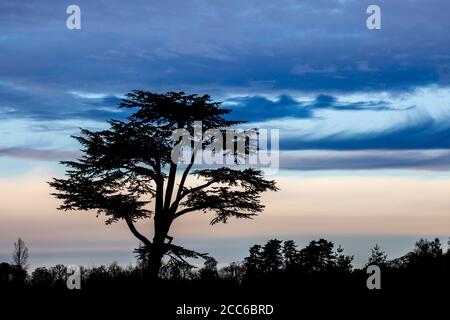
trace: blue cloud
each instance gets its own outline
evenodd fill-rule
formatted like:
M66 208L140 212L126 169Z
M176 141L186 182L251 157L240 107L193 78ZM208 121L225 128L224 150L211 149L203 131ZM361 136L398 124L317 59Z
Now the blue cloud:
M124 119L130 114L130 110L118 109L117 107L121 99L113 95L108 95L98 98L93 98L79 97L70 93L51 90L22 87L17 87L8 83L0 83L0 115L5 118L26 118L39 121L54 120L87 119L98 121L103 121L113 119Z
M341 102L335 97L330 95L320 94L312 102L301 102L288 95L280 95L274 99L270 99L263 96L249 96L230 98L224 101L224 106L232 110L229 116L230 119L237 120L244 120L254 122L264 121L273 119L288 118L302 118L306 119L315 117L314 110L327 109L341 111L365 111L369 110L376 111L403 111L412 109L413 106L401 109L395 108L388 102L380 100L374 101L346 102Z
M306 105L308 109L328 109L346 111L365 111L369 110L378 111L400 111L409 110L415 107L413 106L402 109L397 109L392 106L388 102L384 101L364 101L348 103L339 102L336 97L328 95L321 94L316 97L315 101L311 103Z
M19 118L30 120L30 128L49 128L48 124L64 119L71 126L70 120L91 120L103 122L111 118L124 119L128 110L117 110L119 96L134 89L142 89L159 92L168 90L210 94L234 110L230 117L257 122L287 118L320 121L319 113L336 113L345 117L345 112L361 112L361 121L371 121L368 111L381 113L414 108L410 105L401 109L383 100L346 102L339 98L348 93L384 93L400 94L430 85L446 88L450 85L450 43L448 39L450 2L444 0L416 1L378 1L383 13L382 30L368 31L365 24L367 1L342 1L304 0L301 6L289 0L271 1L267 0L255 1L196 2L176 0L169 2L137 0L131 4L120 1L76 1L82 11L82 30L70 31L65 28L66 8L72 2L36 1L2 0L0 4L0 71L0 118L5 119ZM420 121L367 133L317 134L321 138L282 137L281 146L284 150L303 149L333 149L337 150L450 148L448 121L424 117ZM317 97L309 102L294 100L294 93ZM100 94L100 98L76 96L70 92L89 92Z
M301 150L310 149L333 150L355 150L388 149L402 150L413 149L450 149L450 125L447 119L441 121L428 117L428 118L423 117L420 121L406 124L401 126L395 126L389 129L362 134L350 134L346 133L329 135L324 137L313 139L303 139L300 137L293 137L281 140L280 144L280 148L284 150Z
M325 170L362 170L385 169L416 169L438 171L450 171L450 152L447 150L433 151L427 150L393 150L389 151L385 150L380 151L374 150L366 151L341 151L320 153L320 151L310 152L304 152L300 151L293 154L288 153L282 153L280 159L280 168L287 170L300 170L304 171Z
M174 1L170 3L138 0L131 4L120 1L77 1L82 10L82 31L70 31L65 28L65 9L70 2L66 1L56 4L50 0L38 2L5 0L0 3L0 24L2 28L0 57L1 79L30 87L44 86L57 92L72 90L102 92L127 92L132 89L147 89L155 91L176 90L207 92L215 96L232 92L252 93L274 91L279 92L295 90L312 91L347 91L410 90L416 87L431 84L449 85L450 81L448 74L450 44L448 40L450 2L444 0L416 1L378 1L384 13L382 29L378 31L368 31L365 24L367 1L303 1L301 7L290 1L259 1L257 6L251 1L204 2Z
M286 117L309 118L313 117L313 113L293 98L287 95L281 95L274 101L262 96L250 96L227 99L224 106L232 110L229 116L232 120L258 121L263 121L273 119Z

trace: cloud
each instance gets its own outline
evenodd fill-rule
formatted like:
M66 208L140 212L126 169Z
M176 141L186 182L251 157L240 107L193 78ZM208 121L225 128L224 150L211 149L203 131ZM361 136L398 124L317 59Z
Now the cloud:
M362 170L385 169L414 169L440 171L450 171L450 150L445 150L386 150L380 151L376 150L352 151L320 151L318 150L294 152L282 152L280 156L280 168L288 170L315 171L313 170Z
M44 161L54 161L69 160L74 159L80 154L77 152L66 151L60 150L50 150L29 148L23 147L24 148L17 147L12 148L0 148L0 157L8 157L12 158L33 160Z
M121 100L118 96L112 94L100 96L81 95L67 92L60 92L51 88L33 87L24 87L6 82L0 82L0 115L4 118L25 118L42 121L49 120L87 119L101 121L109 120L113 118L120 119L124 119L131 112L128 110L117 108Z
M234 92L252 92L262 88L276 92L293 90L353 92L363 90L412 90L418 86L437 84L448 85L448 68L442 67L450 49L447 32L450 26L446 13L450 10L450 4L441 0L409 1L407 11L403 2L383 1L379 3L383 13L382 29L374 32L367 30L365 23L367 3L356 1L302 1L302 6L289 0L271 1L191 1L151 2L138 0L130 4L119 1L78 1L82 11L82 31L70 31L65 28L66 7L69 3L55 3L49 0L38 2L5 0L0 3L0 23L2 27L0 58L1 79L30 87L47 87L59 92L90 90L98 92L127 92L132 89L150 89L155 91L176 90L207 92L216 95Z
M292 68L291 73L295 75L316 74L329 73L333 73L337 71L336 67L333 65L328 66L323 68L315 68L308 65L296 65Z
M305 118L311 118L313 115L311 111L306 108L299 102L290 96L286 95L282 95L272 100L262 96L250 96L231 98L225 101L224 106L231 109L232 111L229 118L250 121L263 121L269 119L288 117Z
M399 109L392 106L390 102L379 100L375 100L351 102L339 101L336 97L329 95L321 94L316 97L314 101L306 105L307 108L312 109L323 109L342 110L365 111L369 110L376 111L400 111L409 110L415 107L411 106L406 108Z
M280 95L274 98L270 98L260 95L235 97L229 98L224 101L224 106L232 110L232 113L228 116L233 119L250 121L255 122L264 121L272 119L288 118L311 119L316 117L314 111L319 110L358 111L402 111L411 109L414 107L398 108L393 107L390 102L381 100L357 101L353 102L340 101L337 97L323 94L319 94L314 99L307 101L300 101L289 95Z
M82 11L82 30L70 31L65 28L66 3L57 4L49 0L39 2L5 0L0 3L0 24L2 28L0 39L0 120L17 119L28 121L18 136L15 128L2 135L2 145L7 147L58 148L53 141L65 138L66 130L37 139L35 129L44 131L53 126L71 128L85 121L94 126L112 118L124 119L128 110L116 110L120 96L134 89L144 89L159 92L169 90L211 94L233 110L231 117L269 125L273 123L282 130L281 147L285 150L322 149L336 150L449 148L448 114L436 117L431 109L449 111L449 95L438 98L426 94L426 101L421 101L418 94L414 99L403 99L404 95L432 84L448 92L448 53L450 49L448 39L450 2L435 0L427 2L409 1L407 11L403 2L382 0L379 4L383 12L382 30L368 31L365 24L367 2L355 1L306 0L300 5L289 0L271 1L190 1L152 2L138 0L130 4L119 1L78 1ZM412 112L425 106L428 110L416 118L408 119ZM385 93L403 98L385 100ZM361 98L346 99L353 94Z
M280 144L280 148L286 150L304 150L308 149L347 150L384 149L450 149L450 125L447 119L443 120L437 120L430 117L425 117L416 122L393 125L388 129L363 133L339 132L327 135L312 137L291 136L281 140Z

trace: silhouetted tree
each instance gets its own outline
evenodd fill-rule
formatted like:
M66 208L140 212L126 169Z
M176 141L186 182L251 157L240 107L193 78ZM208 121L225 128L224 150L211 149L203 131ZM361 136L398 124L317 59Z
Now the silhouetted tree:
M137 267L142 272L148 269L149 259L148 255L149 257L148 251L145 246L141 243L139 243L138 248L137 248L133 251L136 253Z
M312 241L304 248L300 250L299 255L300 263L303 269L308 272L323 272L334 266L335 261L336 257L333 252L334 244L331 242L324 239L321 239L317 241Z
M352 256L343 254L344 250L340 244L336 250L335 269L341 272L351 272L353 268L352 262L354 258L353 254Z
M181 261L177 259L174 259L169 257L169 259L165 262L161 268L161 272L160 273L162 278L175 280L188 279L192 279L196 276L193 271L194 266L190 264L185 261Z
M66 287L67 273L67 267L61 264L57 264L57 265L51 267L49 271L53 280L53 285L56 287L60 288L64 288Z
M115 279L116 279L122 276L123 272L123 270L121 266L115 261L113 261L108 267L108 273L110 278Z
M387 256L385 252L381 250L381 249L377 243L371 250L371 254L368 259L368 264L367 262L366 267L370 265L376 265L380 267L380 268L383 267L387 266L388 262L387 261Z
M27 270L28 266L28 260L29 256L28 249L24 241L19 237L17 242L14 243L14 249L12 257L13 257L13 262L15 266L23 270Z
M0 283L6 283L12 280L12 276L11 271L12 267L10 264L6 263L0 263Z
M50 184L56 191L55 196L63 201L60 210L96 210L98 214L106 214L108 224L121 220L125 222L133 235L143 243L144 247L149 253L149 271L152 277L157 277L160 269L163 255L168 254L180 259L185 255L196 258L202 255L171 244L169 231L174 220L192 212L211 212L216 214L210 224L225 222L231 217L240 218L250 218L262 211L264 207L260 202L260 194L266 191L277 189L274 181L265 180L261 171L253 169L238 170L226 167L207 169L192 170L196 158L201 150L212 147L218 138L207 129L211 129L218 133L241 122L227 120L223 117L231 111L220 107L220 103L211 101L208 95L202 96L171 92L160 94L143 91L136 91L127 95L120 106L136 111L125 121L109 121L110 129L98 131L82 130L82 135L75 138L83 145L83 156L77 161L67 161L63 162L68 168L65 179L54 179ZM233 156L237 163L245 154L233 147L243 137L236 137L219 152ZM153 240L137 229L135 223L139 220L153 218ZM189 160L182 165L180 156L176 151L182 147L190 152ZM174 138L174 130L182 130L190 135L187 139ZM188 176L193 176L199 179L196 184L188 186ZM199 128L203 134L199 139L197 132ZM152 210L148 207L149 202L153 202ZM177 186L177 174L181 172ZM197 121L201 121L200 129Z
M242 263L236 262L232 262L227 266L225 267L220 270L220 274L223 279L228 280L234 281L240 284L243 279L245 272L245 268Z
M28 249L24 241L19 237L17 241L14 244L14 248L12 256L13 262L10 269L10 276L13 282L14 282L14 286L21 286L25 285L25 281L27 276L28 262L29 254Z
M276 239L272 239L267 242L263 248L262 253L262 263L263 271L267 273L279 271L283 265L283 257L281 251L281 247L282 241Z
M284 266L285 270L289 271L294 270L298 263L299 254L297 250L297 246L293 240L288 240L284 242L283 246L283 250Z
M218 278L217 261L217 260L212 257L207 257L205 260L203 268L200 269L199 274L201 279L204 280L214 280Z
M258 277L262 272L262 249L261 245L253 245L249 250L249 256L244 259L244 264L246 271L246 277L250 280L252 280Z
M437 237L433 241L429 241L425 239L420 239L417 243L416 241L415 247L413 251L416 257L423 258L436 258L442 256L443 253L440 241Z
M87 282L94 287L99 286L109 280L109 278L108 267L104 265L101 265L97 267L93 267L85 270L85 273L87 277Z
M437 264L438 260L443 257L443 253L440 240L437 238L432 241L425 239L421 239L417 241L413 250L413 251L406 255L406 259L408 264L411 268L428 268L432 267Z
M47 268L43 267L39 267L34 270L31 275L31 283L34 287L39 288L49 288L52 286L53 282L53 278L51 273Z

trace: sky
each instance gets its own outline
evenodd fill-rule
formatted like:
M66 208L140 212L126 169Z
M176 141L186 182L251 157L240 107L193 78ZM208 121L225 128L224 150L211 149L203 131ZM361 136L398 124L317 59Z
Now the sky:
M57 212L58 201L49 196L48 180L65 172L59 161L76 157L80 146L70 137L82 128L101 129L109 119L126 119L127 113L116 106L128 91L140 89L156 92L177 91L210 95L232 111L230 118L249 121L252 127L280 129L280 169L276 177L282 191L263 196L266 211L254 220L209 227L207 217L194 215L179 222L174 231L180 242L211 253L223 263L244 258L249 245L274 237L297 239L301 244L322 236L340 243L362 264L373 244L379 243L392 259L411 249L419 237L441 237L444 243L450 232L449 202L450 168L450 43L448 34L450 3L444 0L365 1L361 0L260 0L132 1L25 1L2 0L0 6L0 261L9 261L13 242L20 235L29 244L32 265L47 265L61 261L76 264L98 264L116 260L126 264L135 261L131 250L138 245L123 225L106 226L95 214ZM375 2L381 9L381 30L370 30L366 27L367 7ZM71 3L81 7L81 30L68 30L66 9ZM149 226L141 225L142 230L150 230Z

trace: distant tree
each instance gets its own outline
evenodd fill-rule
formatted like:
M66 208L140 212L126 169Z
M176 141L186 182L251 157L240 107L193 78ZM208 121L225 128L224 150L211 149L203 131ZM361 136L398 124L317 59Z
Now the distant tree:
M39 267L34 270L31 275L31 283L33 287L40 288L48 288L52 286L53 282L53 278L51 273L47 268L43 267Z
M262 260L263 262L262 253L262 249L261 245L253 245L249 250L249 256L244 259L244 265L246 272L246 278L250 280L252 280L258 277L262 272Z
M10 281L12 277L11 272L12 267L10 264L6 263L0 263L0 283L5 283Z
M370 265L376 265L380 267L380 268L383 267L387 266L388 262L387 261L387 256L385 252L381 250L380 246L378 244L374 244L376 245L371 249L371 254L368 259L368 264L367 262L366 267Z
M439 257L443 255L443 253L440 241L437 237L433 241L429 241L425 239L420 239L417 243L416 241L415 247L413 251L414 253L417 257L426 258L435 258Z
M336 257L333 251L334 247L333 243L324 239L320 239L317 241L312 241L304 248L299 252L299 257L301 266L308 272L323 272L328 270L334 266Z
M23 240L19 237L17 242L14 243L14 249L12 257L13 257L13 264L17 267L23 270L27 270L28 266L28 259L29 257L28 248Z
M113 261L108 267L108 273L110 278L115 279L116 279L122 276L123 274L123 270L121 266L119 265L117 261Z
M335 267L337 271L344 272L351 272L353 268L352 262L354 258L353 254L352 256L343 254L344 250L341 245L339 245L336 251Z
M222 278L226 280L231 280L240 283L243 279L245 272L245 268L242 263L236 262L231 262L229 265L221 269L220 273Z
M263 248L262 253L262 264L264 272L269 273L278 271L282 268L283 264L283 258L281 248L282 241L276 239L272 239L267 242Z
M437 238L435 238L434 241L432 241L430 246L431 248L432 255L435 257L441 257L443 254L442 244L441 244L439 239Z
M95 266L85 270L84 273L86 276L86 281L88 285L94 287L104 285L109 279L110 281L110 276L108 271L108 267L104 265L99 265L101 266Z
M167 279L178 280L187 278L193 266L182 263L180 263L176 260L174 259L170 259L165 263L164 263L161 269L161 277Z
M137 248L133 251L136 253L137 267L141 272L141 273L148 269L149 259L149 253L145 246L141 243L139 243Z
M62 288L66 287L67 273L67 267L61 264L57 264L57 265L51 267L49 271L53 280L53 285L56 287Z
M94 210L107 216L106 224L124 221L134 236L140 241L148 252L148 271L153 278L158 276L163 256L167 254L177 259L205 256L171 244L170 229L174 220L193 212L215 213L210 224L226 222L231 218L251 218L261 212L264 207L260 202L262 192L278 190L274 181L264 179L262 171L250 168L239 170L228 167L192 170L200 150L210 148L223 138L210 133L209 129L217 133L241 123L224 119L230 110L221 108L219 103L211 101L210 97L171 92L159 95L142 90L127 94L120 106L136 111L125 121L109 121L110 129L96 131L82 130L81 136L76 137L83 147L83 156L77 161L66 161L62 163L68 167L65 179L54 179L50 184L56 191L54 195L63 201L60 210ZM245 138L236 137L218 153L232 155L237 163L249 149L236 150L235 144ZM137 230L135 223L143 219L153 219L153 240ZM181 157L172 151L182 148L190 154L189 160L182 164ZM175 129L189 134L188 141L174 138ZM195 183L188 184L188 176L196 177ZM199 128L203 134L200 140L196 133ZM148 206L152 201L152 211Z
M421 239L417 241L413 250L413 251L406 255L408 266L415 268L428 268L438 264L440 258L443 257L443 253L440 240L437 238L432 241L425 239Z
M298 262L298 256L299 254L297 250L297 246L293 240L288 240L284 242L283 246L283 250L284 266L287 271L291 270L295 268Z
M202 269L200 269L199 274L201 279L204 280L213 280L218 278L217 261L217 260L212 257L207 257L204 263L204 265Z

